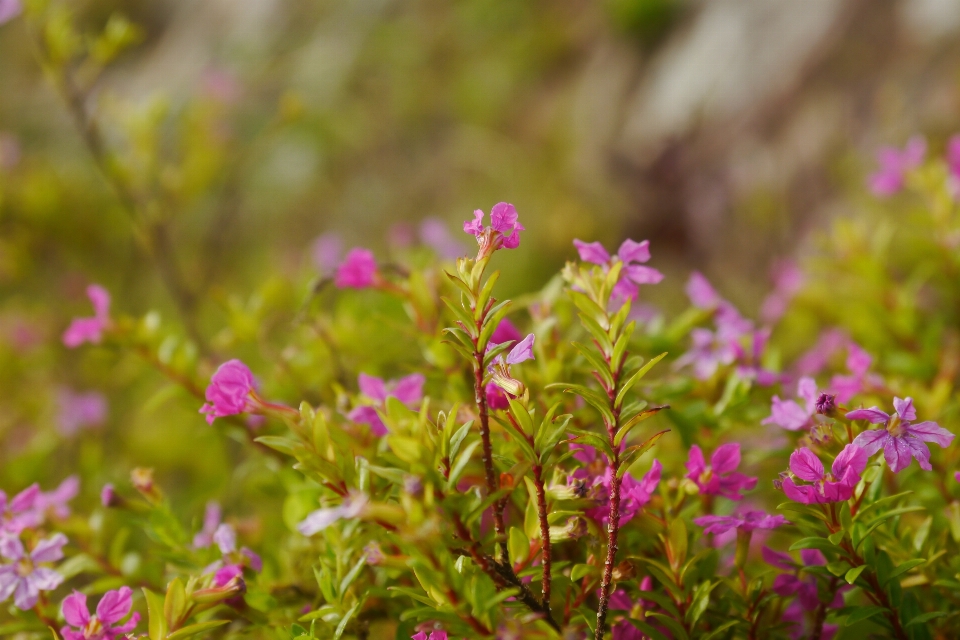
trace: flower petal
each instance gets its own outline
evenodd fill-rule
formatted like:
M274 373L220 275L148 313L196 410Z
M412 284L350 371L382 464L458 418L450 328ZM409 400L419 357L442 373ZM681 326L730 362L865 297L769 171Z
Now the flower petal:
M217 545L222 554L226 555L236 551L236 544L237 538L235 529L232 525L224 523L218 526L213 536L213 540Z
M913 450L909 447L904 438L894 437L890 437L885 441L884 448L884 457L887 464L894 473L898 473L909 465L913 456ZM926 456L929 457L929 452ZM930 463L927 463L928 468Z
M68 541L65 535L61 533L57 533L49 538L39 541L30 554L31 559L35 562L54 562L63 558L63 553L62 548Z
M694 480L705 471L706 465L702 451L699 445L692 445L689 452L688 460L685 466L689 472L687 477Z
M685 289L687 295L694 307L706 310L716 309L720 304L722 299L707 279L700 272L692 272Z
M865 452L868 457L872 457L882 447L890 436L886 429L881 428L862 432L854 439L853 444L859 447Z
M844 476L848 469L852 469L858 476L863 473L869 458L869 454L863 449L855 443L846 445L833 463L832 470L834 477L839 478Z
M491 213L491 226L494 230L506 235L511 235L517 226L518 214L513 204L502 202L493 206Z
M657 284L663 280L664 276L660 271L654 268L641 265L628 265L623 271L628 279L637 284L643 285L646 284Z
M86 602L86 595L75 590L71 595L67 596L62 603L61 608L62 615L68 624L74 627L83 627L90 621L89 611Z
M39 588L30 580L26 578L18 580L14 594L14 603L20 609L25 611L31 609L36 605L39 595Z
M528 360L534 359L534 355L532 349L535 338L533 333L527 335L524 339L513 347L506 357L506 363L510 365L518 364Z
M891 416L875 406L868 409L860 409L849 412L846 414L846 418L850 420L866 420L873 424L887 424L889 421Z
M130 587L124 586L117 590L107 591L102 597L97 607L96 612L97 618L102 622L111 625L123 619L129 612L132 607L132 593Z
M379 402L384 402L387 397L386 385L383 379L362 373L358 377L358 385L361 392L368 397Z
M584 242L576 238L573 243L578 252L581 260L600 265L607 264L611 259L609 254L600 242Z
M905 432L925 442L934 442L945 448L949 446L954 438L954 434L934 422L928 421L922 422L910 425L904 429Z
M907 421L912 421L916 419L916 412L912 398L908 397L905 399L901 399L895 396L893 403L896 411L902 420Z
M818 481L824 477L824 469L822 463L810 449L806 448L802 448L793 452L790 457L789 466L790 470L801 479L812 482Z
M9 560L16 561L24 557L25 553L22 543L18 536L8 535L0 535L0 555Z
M425 379L422 374L416 373L402 378L397 381L391 395L392 395L406 405L415 405L419 403L422 398Z
M625 263L637 262L642 263L648 262L651 256L649 248L650 244L649 240L644 240L639 243L627 238L619 247L618 254L619 259Z

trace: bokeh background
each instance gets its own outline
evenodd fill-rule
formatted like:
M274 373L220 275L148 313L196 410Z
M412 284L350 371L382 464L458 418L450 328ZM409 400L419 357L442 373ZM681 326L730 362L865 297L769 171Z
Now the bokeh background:
M26 3L47 12L43 28L21 16L0 27L0 479L16 490L42 473L52 485L76 467L88 479L80 499L94 503L100 485L137 465L164 468L164 480L199 512L209 496L240 497L282 495L268 465L246 465L241 446L206 426L188 395L134 355L105 349L68 351L59 340L71 317L90 313L84 287L97 281L113 293L115 309L173 328L158 349L166 366L197 363L201 374L220 358L238 355L298 371L296 397L313 398L311 388L323 380L289 343L312 283L329 269L340 247L369 246L383 261L410 256L425 237L466 242L459 229L472 210L506 200L515 204L526 227L523 249L504 257L503 296L541 287L573 253L571 240L651 239L654 265L668 275L647 300L668 309L681 304L687 272L700 268L743 309L755 312L780 261L816 250L812 239L833 217L856 215L875 150L923 130L934 148L958 128L960 101L960 4L954 0L703 0L503 1L88 0ZM77 53L92 46L93 57L114 58L103 69ZM382 337L384 360L402 346ZM126 45L114 57L103 42ZM88 414L84 426L71 431L71 421Z

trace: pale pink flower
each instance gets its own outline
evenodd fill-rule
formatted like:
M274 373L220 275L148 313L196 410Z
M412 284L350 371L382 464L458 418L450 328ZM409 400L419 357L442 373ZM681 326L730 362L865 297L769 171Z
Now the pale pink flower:
M0 26L16 17L22 12L22 4L21 0L0 0Z
M797 394L798 398L803 401L803 406L794 400L782 400L775 394L772 399L771 415L760 422L763 424L773 424L790 431L796 431L810 428L815 424L814 417L817 412L817 401L819 397L815 380L805 377L798 382Z
M900 191L904 186L907 173L921 165L926 153L926 142L922 136L917 135L910 138L903 150L892 147L885 147L880 149L877 154L879 169L869 177L868 183L871 191L877 196L888 197Z
M63 386L57 393L58 414L57 425L61 433L66 436L72 436L82 429L98 427L104 424L107 417L107 399L103 394L95 391L87 392L76 392Z
M347 496L339 506L322 508L310 513L297 527L299 532L306 536L311 536L325 529L341 519L352 519L360 516L366 511L369 500L365 494L355 493Z
M931 470L929 447L924 442L934 442L945 448L949 446L955 435L931 421L915 423L916 414L911 397L904 399L894 398L895 415L891 416L876 407L856 410L846 414L846 418L852 420L866 420L873 424L882 424L882 428L862 432L854 440L854 444L860 447L869 458L883 448L886 463L895 474L910 465L911 458L915 458L922 469Z
M23 611L32 609L37 603L41 591L53 591L63 582L64 577L52 568L39 565L55 562L63 558L62 548L67 542L67 538L60 532L51 537L40 540L28 554L18 537L12 535L0 536L0 555L12 563L0 566L0 603L13 596L15 605Z
M103 332L111 326L109 314L110 300L110 295L104 288L98 285L90 285L87 289L87 294L93 306L95 314L91 317L75 318L64 333L62 338L64 345L70 348L74 348L86 342L97 344L101 342L103 336Z
M611 256L599 242L587 243L575 238L573 242L579 253L581 260L599 265L607 271L617 262L622 262L623 266L618 280L611 294L611 301L622 304L626 299L635 300L639 292L638 285L655 284L661 282L664 276L659 270L644 265L650 258L649 241L636 242L630 239L624 240L616 254Z
M133 630L139 622L140 615L137 611L130 615L132 607L132 593L130 587L124 586L117 590L107 591L101 598L97 606L95 615L91 616L86 603L86 595L76 591L65 598L61 606L61 612L67 624L59 631L65 640L112 640ZM129 619L123 625L119 623L129 615Z
M359 390L375 404L365 404L357 406L348 413L348 418L356 422L369 425L372 433L378 436L384 436L389 432L381 419L377 409L384 411L388 397L393 397L409 407L413 407L420 403L423 396L423 386L426 378L421 374L413 374L388 382L381 378L361 373L358 380Z

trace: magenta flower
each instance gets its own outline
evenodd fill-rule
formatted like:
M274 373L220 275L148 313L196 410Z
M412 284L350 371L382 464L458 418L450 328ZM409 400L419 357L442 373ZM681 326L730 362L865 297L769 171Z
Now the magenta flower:
M412 636L411 635L411 640L448 640L448 635L446 631L442 630L433 630L429 635L429 637L425 631L420 631Z
M798 358L793 368L796 374L802 376L815 376L823 370L833 356L849 343L847 337L840 329L829 329L822 332L813 347Z
M949 139L946 150L946 162L951 175L956 179L960 179L960 135L954 135Z
M76 591L65 598L61 606L61 612L68 626L64 626L60 632L65 640L113 640L118 636L129 633L135 628L140 618L139 613L134 612L126 623L118 624L129 615L132 607L132 593L130 587L124 586L117 590L107 591L101 598L97 606L95 615L91 616L86 603L86 595Z
M845 501L849 499L866 466L868 457L865 451L855 444L848 444L834 461L830 473L826 473L821 462L809 448L798 449L791 454L789 466L790 470L797 478L812 483L807 485L797 485L791 476L782 481L783 492L791 500L804 504L820 504Z
M507 318L503 318L498 324L496 328L491 335L489 342L491 346L501 344L507 342L517 342L523 339L523 335L517 327Z
M718 308L724 301L706 277L699 272L693 271L685 287L685 291L693 306L700 309L713 311Z
M836 375L831 379L830 388L835 394L837 403L842 404L849 402L854 396L869 388L882 385L882 381L877 375L867 373L872 363L872 357L852 341L847 343L848 354L846 365L852 375Z
M923 442L935 442L944 448L950 445L955 435L931 421L912 423L917 418L911 397L904 400L895 397L893 403L897 414L892 416L874 407L867 409L859 409L845 414L848 420L866 420L873 424L882 424L883 428L861 432L854 440L854 444L862 448L868 458L883 448L885 461L895 474L910 465L911 457L916 459L920 467L925 470L932 470L929 447Z
M311 249L311 253L314 265L323 273L327 273L332 271L338 266L343 250L343 241L339 234L332 232L319 235L313 242Z
M815 424L814 417L817 412L817 401L819 397L815 381L811 378L805 377L800 379L797 390L797 396L804 402L803 407L795 400L782 400L775 394L772 399L771 415L760 422L765 425L773 424L790 431L797 431L803 429L808 429Z
M745 338L750 338L753 343L750 353L758 357L765 344L764 334L753 335L753 323L742 317L731 303L721 300L714 316L716 331L697 327L691 331L692 348L675 361L674 367L679 368L687 366L693 367L695 377L702 380L710 379L721 366L727 366L743 358L747 353L741 344Z
M322 508L313 512L298 524L297 528L300 533L306 536L311 536L325 529L341 519L351 519L361 516L366 510L368 499L366 495L361 493L354 493L347 496L339 506Z
M114 485L111 483L105 483L101 490L100 497L101 505L106 508L114 506L118 503L118 496L116 495Z
M763 301L760 311L760 318L764 323L772 324L778 321L784 314L790 302L803 286L804 280L804 274L796 264L790 261L785 261L776 265L774 269L774 289Z
M797 596L796 600L787 608L782 617L784 621L795 623L790 636L796 639L809 637L812 628L804 628L807 622L805 613L816 611L821 605L818 592L817 577L811 573L806 573L805 577L801 579L800 574L805 567L826 565L826 559L820 551L811 549L800 550L801 560L799 564L789 555L763 547L762 552L763 559L772 566L792 572L776 576L772 590L782 597ZM828 604L828 608L841 608L844 604L842 593L853 587L844 584L835 594L833 600ZM824 624L822 638L826 640L833 637L837 630L837 625Z
M240 414L246 412L256 411L260 405L255 394L255 380L249 368L239 360L233 359L220 365L212 377L205 394L207 403L201 407L200 412L207 414L206 420L210 425L216 418Z
M379 278L376 261L371 251L361 248L352 248L337 269L334 280L335 286L339 288L351 288L360 289L375 286Z
M913 136L902 151L893 147L884 147L877 153L877 159L880 166L877 172L870 176L868 182L871 191L877 196L886 197L893 195L902 189L905 183L906 174L922 164L926 151L926 142L922 136Z
M95 314L93 317L75 318L64 333L62 337L63 344L69 348L74 348L86 342L97 344L101 342L104 331L110 327L111 323L109 315L110 295L104 288L98 285L90 285L87 289L87 294L93 306Z
M39 513L41 518L49 515L56 519L62 520L70 516L71 510L68 503L79 494L79 479L76 475L67 477L55 490L47 492L40 492L35 503L35 508Z
M466 255L467 250L464 244L452 236L446 224L438 218L427 218L421 222L419 233L421 242L431 248L440 258L451 260Z
M733 500L739 500L743 497L740 491L753 489L756 485L757 477L750 477L736 471L741 459L740 446L737 442L719 446L712 455L710 465L706 464L702 451L698 445L692 445L686 465L688 472L686 477L694 482L702 493L709 495L720 495Z
M16 17L22 12L22 5L21 0L0 0L0 25L2 25Z
M206 548L214 543L214 535L221 523L222 517L221 507L217 501L209 501L206 505L204 515L202 529L194 536L193 543L194 549Z
M30 553L26 552L19 538L14 536L0 536L0 555L12 563L0 566L0 603L13 596L15 605L22 610L28 610L34 607L38 600L40 591L50 591L56 589L65 579L51 567L38 566L42 563L52 563L63 558L62 548L67 542L67 538L60 532L51 537L40 540Z
M756 529L773 529L783 525L790 524L782 515L772 515L756 510L750 510L737 515L723 516L708 515L692 519L694 523L704 528L705 533L716 534L722 534L734 529L747 532L751 532Z
M613 476L612 470L595 448L588 445L574 445L574 458L585 465L575 471L571 476L574 486L586 487L588 498L598 504L584 513L595 522L605 525L609 522L609 505ZM624 475L621 482L620 526L624 525L635 517L651 499L660 482L663 465L655 459L649 471L638 481L629 472Z
M39 484L34 484L25 489L8 501L7 494L0 489L0 537L4 532L17 535L25 529L37 527L42 523L42 513L36 508L41 492Z
M612 292L611 299L616 303L621 303L627 299L632 300L636 299L639 292L638 285L655 284L661 282L664 276L656 269L642 265L650 260L649 240L645 240L639 243L629 239L624 240L617 253L612 258L599 242L586 243L575 238L573 242L579 253L581 260L603 266L605 272L616 262L624 263L620 276Z
M210 565L205 569L204 573L216 572L213 581L215 587L221 587L226 585L237 576L242 576L244 567L249 567L254 571L259 573L262 569L262 561L260 556L247 547L238 548L236 531L231 524L219 524L212 537L222 555L222 559Z
M491 226L487 227L483 226L484 211L478 209L474 211L474 220L464 222L463 232L476 236L479 245L478 260L487 257L500 248L513 249L518 247L520 241L519 232L526 229L519 223L517 211L512 204L502 202L495 205L491 211Z
M385 436L388 432L377 411L384 409L387 398L394 397L409 407L413 407L420 403L423 395L422 388L426 378L420 374L413 374L399 379L386 382L383 379L361 373L358 382L360 390L363 394L376 403L375 405L360 405L351 410L348 414L348 418L352 421L369 425L372 433L377 436Z
M512 377L510 367L535 358L532 348L536 337L532 333L513 346L506 356L499 354L488 367L491 377L490 383L498 387L508 396L514 398L521 396L525 388L522 382ZM494 397L495 405L507 401ZM494 348L492 341L487 349ZM492 395L488 393L488 398Z
M60 432L67 437L75 434L82 429L101 426L105 422L107 415L107 401L104 395L96 391L84 393L75 392L67 388L61 388L57 394L58 414L57 424Z

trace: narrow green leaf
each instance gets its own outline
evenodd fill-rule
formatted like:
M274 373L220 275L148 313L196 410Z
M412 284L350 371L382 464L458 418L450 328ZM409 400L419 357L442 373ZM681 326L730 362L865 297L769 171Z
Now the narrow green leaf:
M615 406L620 408L626 395L635 384L640 380L660 361L668 354L664 352L650 360L629 378L621 387L616 397Z
M856 581L859 576L867 569L867 565L862 565L855 567L846 572L844 578L847 583L853 585Z
M816 537L808 537L800 540L791 545L789 549L791 551L806 549L817 549L823 551L837 552L836 546L831 543L827 539Z
M846 619L845 626L849 626L867 619L873 616L887 611L885 608L876 606L863 606L854 610Z
M169 634L165 640L182 640L186 638L206 632L229 623L229 620L213 620L194 624L187 626Z
M350 608L341 620L336 629L332 640L340 640L348 624L361 605L362 601L358 601Z
M151 640L165 640L167 635L167 624L164 615L164 600L159 594L155 593L144 587L142 588L147 606L148 612L148 633Z
M887 582L913 569L926 563L927 559L911 559L899 565L895 568L893 570L887 578Z

